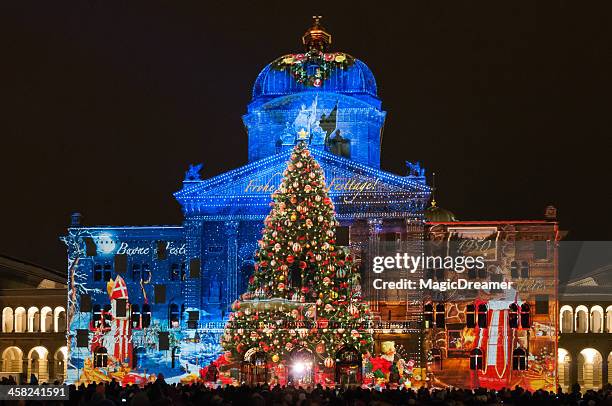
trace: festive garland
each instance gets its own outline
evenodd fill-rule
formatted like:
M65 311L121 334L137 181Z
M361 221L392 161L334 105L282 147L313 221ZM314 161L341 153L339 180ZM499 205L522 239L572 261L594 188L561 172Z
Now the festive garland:
M327 78L337 69L346 69L353 65L356 60L351 56L342 52L330 53L323 53L313 50L305 53L285 55L277 59L271 64L272 68L280 71L284 71L288 70L297 82L307 86L320 87ZM313 74L308 74L308 69L312 66L316 67Z

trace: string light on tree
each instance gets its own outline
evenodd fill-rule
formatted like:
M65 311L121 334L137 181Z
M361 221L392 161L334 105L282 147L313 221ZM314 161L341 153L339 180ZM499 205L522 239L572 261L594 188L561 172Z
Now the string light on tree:
M372 337L368 328L370 312L360 293L359 276L349 251L336 246L335 234L337 224L333 204L327 193L322 169L310 153L305 143L300 142L295 147L283 175L283 179L278 189L272 196L271 210L264 222L264 228L256 255L255 272L250 278L247 291L234 304L222 338L222 345L235 361L244 359L245 353L254 348L267 354L270 361L275 364L284 362L292 352L301 347L313 353L320 368L332 368L337 350L349 346L363 354L372 350Z

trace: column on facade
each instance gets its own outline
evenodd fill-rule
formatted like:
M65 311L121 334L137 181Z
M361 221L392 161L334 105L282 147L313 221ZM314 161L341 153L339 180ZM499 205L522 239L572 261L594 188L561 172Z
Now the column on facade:
M202 253L202 245L203 219L196 217L186 219L184 226L185 226L187 250L186 261L190 262L191 259L201 259ZM188 274L184 284L185 289L183 293L185 306L188 308L194 308L201 309L201 304L202 274L200 273L200 278L191 278L189 274Z
M366 285L366 296L369 300L372 311L377 312L379 311L379 307L378 303L379 299L379 291L372 288L372 281L370 280L372 273L371 264L373 256L379 255L378 254L380 239L380 234L382 230L382 220L377 218L368 219L368 263L366 269L367 275L365 283Z
M231 304L238 296L238 280L239 274L238 263L237 240L239 222L235 221L225 221L225 229L227 240L227 287L225 304Z
M571 386L578 382L578 358L579 352L580 351L576 350L571 352L571 358L569 372L570 380L569 378L570 389L571 391Z
M49 359L51 357L51 353L50 352L47 358L47 369L48 377L47 381L52 383L56 378L56 373L55 375L56 367L56 362L55 358Z
M30 375L29 377L30 369L30 360L24 351L23 355L22 364L22 374L21 372L23 382L25 383L29 383Z
M602 386L604 386L609 383L608 375L609 373L608 356L610 352L609 351L606 353L602 354Z

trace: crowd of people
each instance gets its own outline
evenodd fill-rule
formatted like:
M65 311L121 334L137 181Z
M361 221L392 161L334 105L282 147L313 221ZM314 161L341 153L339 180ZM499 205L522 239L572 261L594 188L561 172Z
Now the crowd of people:
M241 405L250 406L313 406L340 405L344 406L429 405L452 406L489 405L531 405L546 406L551 405L612 406L612 385L607 385L602 389L581 392L579 385L575 385L570 392L527 391L522 388L495 390L480 389L472 390L454 388L450 389L408 389L374 390L357 387L348 388L275 386L230 386L213 388L202 384L169 384L164 381L164 377L160 375L156 381L143 387L133 386L123 387L114 381L104 383L75 386L69 386L69 400L61 401L13 401L20 405L44 405L141 406ZM4 385L15 384L14 380L2 378L0 384Z

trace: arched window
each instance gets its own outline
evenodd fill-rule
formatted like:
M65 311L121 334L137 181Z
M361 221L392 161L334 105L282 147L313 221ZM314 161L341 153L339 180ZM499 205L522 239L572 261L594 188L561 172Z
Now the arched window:
M470 352L470 369L473 370L482 369L483 365L483 355L482 350L478 349L480 348L476 348Z
M28 322L28 332L39 332L40 330L40 313L38 308L36 307L30 307L28 310L27 318Z
M55 377L51 378L54 380L58 379L57 380L61 382L65 380L67 371L67 347L62 345L55 353L53 359L54 363L54 367Z
M94 357L94 367L97 368L102 368L107 367L108 361L108 356L107 349L104 347L99 347L95 350Z
M8 333L13 332L14 324L14 316L13 309L9 307L5 307L3 310L2 315L2 332Z
M527 359L526 352L523 348L518 348L513 351L513 370L526 370L527 368Z
M528 303L524 303L522 304L521 305L521 327L524 328L529 328L531 324L530 309L530 307Z
M526 261L522 261L521 263L520 272L520 277L524 279L525 279L529 278L529 263Z
M470 328L474 328L476 325L476 319L475 306L472 304L468 304L465 311L466 315L466 327Z
M142 309L142 319L141 326L142 328L146 328L150 326L151 322L151 308L149 304L143 304Z
M50 307L46 306L41 309L41 332L53 332L54 330L53 324L54 318L53 311Z
M0 364L2 367L2 372L11 372L19 374L23 371L23 354L22 350L18 347L12 346L4 350Z
M603 333L603 314L604 312L602 307L598 305L591 307L590 312L590 331L593 333Z
M519 265L517 261L512 261L510 266L511 276L514 279L519 278Z
M444 328L445 324L445 308L444 304L440 303L439 302L436 306L435 311L435 319L436 327L439 328Z
M139 329L140 327L140 319L141 317L140 308L138 304L132 304L131 307L131 325L133 329Z
M482 303L478 305L478 327L483 328L487 328L488 324L488 307L486 304Z
M603 371L602 372L604 359L599 351L593 348L585 348L578 354L578 384L586 390L591 389L600 389L602 385Z
M430 303L428 303L424 305L424 314L425 328L429 328L433 326L433 305Z
M583 305L578 305L575 310L575 333L587 333L589 329L589 322L588 309Z
M67 328L67 325L66 312L64 308L65 307L59 306L54 309L54 331L59 332L65 332Z
M573 310L571 306L565 305L560 308L560 327L561 333L573 333Z
M172 328L178 328L180 325L180 319L179 308L177 304L171 303L169 306L169 327Z
M612 305L611 305L606 308L606 319L605 324L608 333L612 333ZM610 370L612 371L612 364ZM608 381L612 381L612 376L611 379Z
M27 318L26 311L24 307L19 307L15 309L14 317L15 319L15 326L14 331L17 332L25 332L27 327Z
M106 304L103 309L102 316L104 328L109 328L111 327L112 317L112 308L110 304Z
M518 328L519 326L519 308L517 304L515 303L511 303L509 307L509 327L512 328Z

